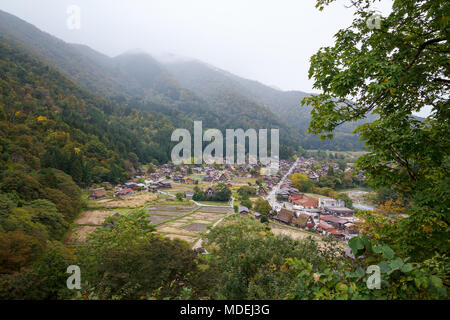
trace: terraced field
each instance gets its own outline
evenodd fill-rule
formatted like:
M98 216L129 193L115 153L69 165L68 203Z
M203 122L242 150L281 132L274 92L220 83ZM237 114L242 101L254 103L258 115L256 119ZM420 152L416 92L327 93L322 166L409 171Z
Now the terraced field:
M179 202L170 194L155 194L147 192L137 192L135 195L121 198L113 198L111 191L105 199L95 200L89 200L87 210L83 212L75 222L71 230L66 238L66 243L73 244L80 244L84 242L87 236L105 224L105 219L115 213L122 215L126 215L135 210L143 210L149 215L146 219L150 224L155 226L158 233L172 239L177 238L192 243L201 238L202 234L210 227L225 216L233 212L233 208L217 205L213 202L203 205L196 205L191 202ZM180 188L193 189L193 185L188 185L174 184L175 187Z
M192 244L201 237L204 232L215 223L229 213L233 212L232 208L228 207L200 206L190 207L188 212L187 210L181 211L168 208L170 206L152 206L150 213L149 219L153 221L152 219L157 219L160 221L155 223L157 226L157 232L171 239L177 238L188 242Z

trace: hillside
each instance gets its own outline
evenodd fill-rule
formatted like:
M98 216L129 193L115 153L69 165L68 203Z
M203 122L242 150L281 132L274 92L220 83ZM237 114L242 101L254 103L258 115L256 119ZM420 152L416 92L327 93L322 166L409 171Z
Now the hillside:
M219 99L227 92L237 93L241 98L269 111L276 115L285 123L303 137L298 141L304 148L309 149L352 150L360 150L362 146L357 135L351 134L359 123L347 123L336 129L334 140L321 141L320 137L307 134L307 130L311 117L310 113L312 108L308 105L301 106L301 101L308 93L297 91L282 91L265 85L259 82L242 78L225 71L199 61L182 59L173 59L165 63L166 67L181 84L220 108L227 102ZM371 118L366 121L374 120Z
M69 44L62 41L9 14L0 11L0 33L7 38L15 40L27 47L58 68L73 80L86 89L110 100L136 108L164 114L169 117L175 117L174 122L179 123L185 123L185 119L204 120L204 127L224 129L240 127L245 128L281 128L281 144L296 147L301 137L285 123L269 110L263 108L252 101L243 101L237 92L232 94L221 108L217 108L177 82L161 63L146 54L129 52L114 58L109 57L97 52L86 46Z
M164 162L168 160L170 132L175 128L167 118L156 114L122 107L88 92L63 75L56 69L33 57L17 43L0 38L1 92L0 100L2 128L2 168L6 168L9 164L21 165L31 169L38 170L43 167L53 167L71 174L77 183L90 183L91 179L95 181L108 180L114 182L126 178L129 170L138 165L138 161L147 162L154 160Z
M174 55L171 59L156 59L144 52L128 52L113 58L109 57L86 46L67 43L41 31L32 25L7 13L0 11L0 34L5 38L21 44L29 53L48 64L55 67L83 88L125 108L149 111L156 116L166 118L177 127L192 128L192 120L202 120L204 128L217 128L223 131L228 128L280 128L281 157L289 157L299 145L306 149L360 150L362 146L357 135L351 135L357 124L348 123L337 129L333 140L323 141L318 137L306 133L310 120L311 106L301 106L300 101L308 94L300 91L281 91L258 82L242 78L199 61L188 59L180 59Z

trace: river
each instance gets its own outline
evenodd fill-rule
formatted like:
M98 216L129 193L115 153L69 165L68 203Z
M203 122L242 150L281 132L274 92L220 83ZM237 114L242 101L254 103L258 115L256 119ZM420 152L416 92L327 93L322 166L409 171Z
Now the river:
M344 192L345 193L352 199L354 208L360 210L368 210L372 211L376 208L374 206L365 202L364 196L368 193L367 191L357 190L352 190Z

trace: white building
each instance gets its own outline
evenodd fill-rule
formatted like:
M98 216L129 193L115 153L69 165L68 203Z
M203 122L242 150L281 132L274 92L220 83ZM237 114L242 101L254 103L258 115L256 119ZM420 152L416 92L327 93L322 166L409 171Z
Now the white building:
M331 198L319 198L318 201L318 206L319 208L330 207L345 207L345 203L343 199L338 199L338 200Z

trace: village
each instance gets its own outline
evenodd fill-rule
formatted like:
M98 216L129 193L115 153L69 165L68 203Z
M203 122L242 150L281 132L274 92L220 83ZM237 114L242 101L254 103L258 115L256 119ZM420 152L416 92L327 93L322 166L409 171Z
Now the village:
M344 200L311 193L300 192L289 179L296 173L302 173L312 181L317 181L328 173L329 167L339 171L338 163L331 161L324 163L313 158L298 157L295 161L280 160L278 168L256 164L234 165L183 165L165 164L158 166L151 164L147 167L137 171L135 177L124 183L113 186L105 183L100 187L90 189L88 196L92 208L81 215L81 222L89 215L101 215L100 219L94 224L76 222L75 227L84 235L77 240L81 241L90 233L103 224L107 216L125 214L132 210L143 209L148 215L149 223L155 225L159 233L170 238L177 238L188 242L198 247L201 242L202 234L222 221L228 215L235 214L268 222L274 233L304 238L310 236L320 239L326 237L331 237L337 240L345 241L357 235L355 210L345 206ZM217 184L225 184L231 191L230 200L221 202L214 199ZM259 212L252 204L262 200L267 201L270 206L269 213ZM243 201L239 191L244 188L252 190L247 202ZM206 198L199 200L195 198L196 191L201 190ZM348 171L352 170L350 165L343 170Z
M327 173L328 168L324 168L314 171L315 159L310 159L298 158L296 162L292 164L286 163L280 170L289 172L284 177L272 194L272 197L268 196L269 202L274 210L273 219L285 224L312 231L324 236L331 236L339 240L348 240L358 234L355 223L354 210L346 207L344 200L327 197L319 197L313 194L309 195L300 192L293 185L288 175L299 172L304 173L312 180L316 180ZM276 201L272 198L274 194ZM351 170L349 167L345 170Z

